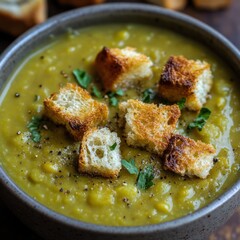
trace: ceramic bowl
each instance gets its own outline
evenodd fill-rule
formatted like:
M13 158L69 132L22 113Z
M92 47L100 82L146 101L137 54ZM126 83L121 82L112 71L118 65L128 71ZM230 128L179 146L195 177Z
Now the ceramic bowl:
M113 227L90 224L75 220L52 211L37 202L21 190L8 176L4 170L0 166L0 178L1 196L16 215L25 223L45 239L54 240L54 239L61 240L69 239L74 240L106 240L110 239L119 240L158 240L201 239L205 239L208 234L219 225L224 223L233 212L240 201L240 181L237 182L222 195L207 206L187 216L169 222L153 225L133 227ZM229 41L216 31L204 24L188 16L175 12L166 10L152 5L136 4L106 4L104 5L84 8L68 12L57 16L50 19L42 25L36 27L25 34L18 39L1 55L0 62L0 87L2 87L10 74L23 59L27 55L34 49L48 41L51 34L60 35L66 32L69 27L78 29L83 27L111 22L134 22L148 24L160 27L165 27L185 35L191 38L196 39L209 47L228 63L239 77L240 75L240 53Z

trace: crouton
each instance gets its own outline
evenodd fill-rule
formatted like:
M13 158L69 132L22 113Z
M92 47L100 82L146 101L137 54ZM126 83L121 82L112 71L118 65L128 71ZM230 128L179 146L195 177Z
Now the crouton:
M207 177L214 164L213 162L213 158L216 153L215 149L212 145L204 143L200 141L195 141L192 139L179 135L174 135L170 140L167 148L164 152L163 157L164 170L165 168L183 176L187 175L187 176L191 177L196 176L203 179Z
M151 78L152 74L151 66L153 65L152 61L146 56L142 54L137 52L134 48L127 47L123 49L113 48L110 49L105 46L98 54L95 61L96 70L102 81L104 87L106 91L113 91L119 88L123 88L123 89L137 85L143 81Z
M85 90L78 86L74 84L69 83L64 87L60 88L59 92L53 94L48 98L44 100L45 114L48 117L57 124L64 125L75 140L81 140L84 133L86 131L90 128L103 124L107 121L108 117L108 109L107 105L93 100L89 93Z
M179 107L176 105L169 106L163 105L147 104L137 100L127 100L129 101L120 103L119 108L119 115L120 119L119 123L120 127L125 126L124 133L126 137L126 141L129 146L139 147L146 148L150 152L161 155L166 148L171 137L176 127L176 125L181 113Z
M171 102L176 102L182 99L182 98L186 98L185 106L190 110L197 111L201 109L203 105L206 101L207 97L212 85L212 75L209 64L198 60L196 61L187 59L182 56L171 56L168 61L164 67L159 84L159 95L165 99Z
M80 148L79 162L79 166L78 168L79 172L84 173L106 177L113 178L117 177L121 169L121 163L120 144L121 140L120 139L115 132L111 132L107 127L99 129L91 129L86 132L83 137Z
M187 4L187 0L148 0L148 2L149 2L160 5L160 6L168 8L174 10L180 10L184 9Z
M59 3L65 5L71 5L75 7L80 7L88 5L97 4L99 4L105 2L105 0L58 0Z
M227 7L230 6L231 0L210 0L212 1L206 0L194 0L193 2L196 7L201 9L214 10Z
M6 0L4 1L0 1L0 30L9 33L14 36L17 36L23 33L30 28L45 21L47 16L47 5L46 0L16 0L14 1Z

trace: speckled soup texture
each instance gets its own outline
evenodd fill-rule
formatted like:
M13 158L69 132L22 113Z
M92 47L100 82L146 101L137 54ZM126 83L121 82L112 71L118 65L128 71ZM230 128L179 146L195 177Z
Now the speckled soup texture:
M53 38L52 42L29 55L12 75L2 91L0 114L1 123L0 130L0 154L1 164L10 176L25 192L44 205L67 216L87 222L106 225L123 226L143 225L163 222L175 219L197 210L210 203L219 196L239 178L239 160L240 148L238 138L240 127L240 119L239 115L240 107L239 90L233 74L222 61L206 47L188 38L168 30L144 25L128 24L113 24L87 28L79 31L71 31L60 38ZM140 52L150 57L154 64L152 68L154 73L153 78L138 89L130 89L124 92L124 96L118 96L119 102L132 98L137 99L142 99L142 91L148 88L155 90L164 64L171 55L182 55L190 59L199 59L209 62L214 76L214 83L206 107L213 111L202 131L194 130L186 131L187 126L198 114L183 109L178 128L178 132L204 142L213 144L216 148L217 152L216 156L217 160L207 179L188 178L179 176L163 170L160 158L145 151L127 146L123 137L121 146L122 158L127 160L134 159L139 170L150 163L154 169L154 185L146 191L136 188L136 175L131 175L123 168L120 173L120 177L113 180L83 175L77 172L77 163L79 148L79 143L73 141L63 127L54 125L51 121L46 119L40 131L42 136L40 143L34 143L31 138L27 126L33 116L43 116L43 100L68 82L75 82L72 72L76 68L86 70L92 77L92 83L100 89L102 88L93 66L94 59L103 46L112 47L121 47L130 46L135 48ZM117 127L116 121L117 107L109 106L110 112L110 126L122 136L122 130ZM96 99L109 105L109 99L105 98ZM93 84L87 89L91 92Z

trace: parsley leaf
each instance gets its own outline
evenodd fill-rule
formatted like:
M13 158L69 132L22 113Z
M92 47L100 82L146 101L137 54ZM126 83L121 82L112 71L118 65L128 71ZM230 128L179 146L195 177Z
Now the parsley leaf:
M186 99L187 98L182 98L181 100L177 102L178 107L179 105L180 110L181 110L185 107Z
M109 101L110 99L110 105L116 107L118 104L118 99L115 97L110 97Z
M140 171L137 179L137 187L140 189L145 189L145 190L149 188L155 184L151 181L154 179L153 168L151 165L148 165L148 166L144 168L144 169Z
M40 100L40 96L39 95L35 95L34 98L34 100L35 102Z
M143 92L142 101L145 103L149 103L154 99L155 95L154 91L151 89L147 89Z
M124 94L124 91L122 89L118 89L116 92L116 95L121 96L125 95Z
M78 84L82 87L86 89L89 85L91 81L91 79L90 75L83 70L75 69L74 71L73 69L73 74Z
M201 131L204 126L206 123L206 122L210 116L211 112L208 108L202 108L199 114L195 120L189 124L187 128L190 129L194 128L198 128L199 131Z
M31 120L28 124L27 126L31 134L31 138L34 142L38 143L39 141L40 143L41 137L39 129L42 121L42 118L41 117L33 116Z
M116 107L118 104L118 98L117 100L116 96L122 96L124 95L124 91L121 89L119 89L115 92L111 92L107 93L109 97L109 99L110 105Z
M98 98L102 98L102 94L101 93L96 86L93 86L92 91L93 95L97 97Z
M111 151L115 150L115 149L117 145L116 141L112 146L109 146L109 147Z
M123 166L127 169L130 174L134 174L138 175L139 172L137 167L136 167L134 159L131 159L130 162L127 161L123 159L121 162Z

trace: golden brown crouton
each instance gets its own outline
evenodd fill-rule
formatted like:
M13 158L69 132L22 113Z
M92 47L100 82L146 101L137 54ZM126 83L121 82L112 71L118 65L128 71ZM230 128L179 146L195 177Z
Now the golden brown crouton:
M212 145L204 143L200 141L195 141L192 139L179 135L174 135L170 140L167 148L164 152L163 156L164 168L172 171L183 176L186 175L190 177L195 176L201 178L205 178L208 176L209 172L213 166L213 158L216 151Z
M91 175L95 175L112 178L117 177L121 169L121 164L120 143L121 141L116 132L112 132L107 128L98 129L94 128L96 129L91 129L87 131L84 135L81 143L79 161L79 166L78 168L79 172L86 173Z
M193 0L193 2L196 7L201 9L214 10L227 7L230 5L231 1L232 0L210 0L212 1L206 0Z
M122 102L119 107L120 126L125 126L124 132L126 136L126 140L128 145L136 147L142 147L153 153L161 155L166 148L171 137L176 127L176 125L181 113L179 107L176 105L169 106L163 105L158 106L154 104L147 104L137 100L129 100L126 102Z
M125 88L132 87L139 84L140 82L148 79L152 77L152 72L151 68L152 64L151 60L146 56L142 54L137 52L134 48L127 47L123 49L113 48L110 49L105 46L98 54L95 61L96 70L100 77L102 81L104 87L106 91L114 91L119 88Z
M205 102L212 85L212 75L209 64L205 62L189 60L181 56L171 56L168 61L164 67L159 84L159 95L164 98L172 102L176 102L182 99L182 98L186 98L186 102L185 105L188 109L198 111L196 110L200 110Z
M188 0L148 0L148 2L149 2L160 5L160 6L175 10L180 10L184 9L187 4Z
M107 105L93 100L89 93L85 90L78 86L74 84L68 83L64 88L60 88L59 92L51 95L51 97L44 100L45 111L45 115L57 124L65 125L67 129L74 138L76 140L81 140L84 133L86 131L90 128L103 124L107 121L108 117L108 109Z
M45 21L47 16L47 4L46 0L28 0L22 1L18 0L12 1L6 0L4 1L0 1L0 31L8 32L9 33L15 36L17 36L23 33L30 28Z

